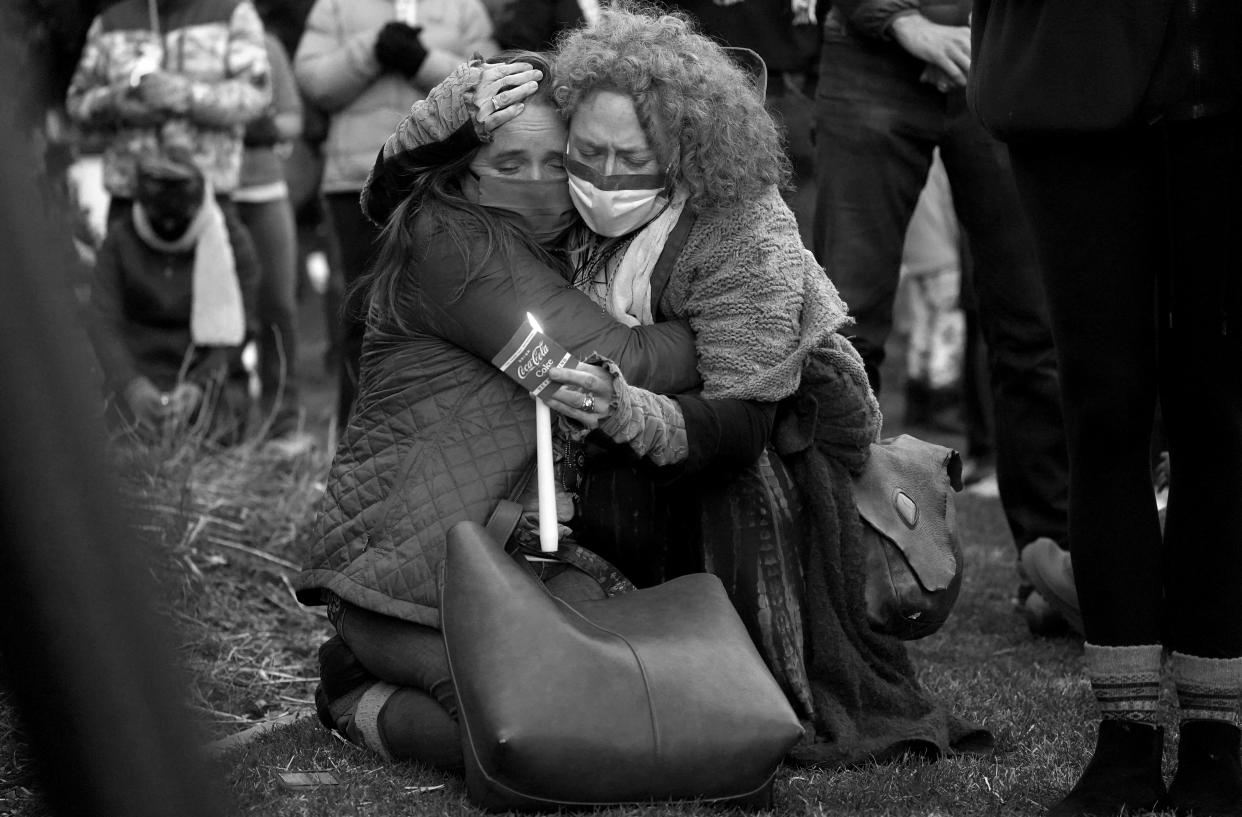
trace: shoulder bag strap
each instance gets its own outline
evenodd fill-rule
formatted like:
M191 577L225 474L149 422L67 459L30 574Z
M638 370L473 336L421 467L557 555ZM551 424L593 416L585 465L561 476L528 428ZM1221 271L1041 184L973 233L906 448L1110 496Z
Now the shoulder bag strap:
M490 516L485 526L488 533L502 548L506 546L522 515L523 507L517 500L530 482L536 468L536 461L533 457L528 464L522 476L511 491L508 498L500 500Z
M650 296L653 313L658 321L666 319L659 307L660 301L678 256L685 243L696 218L688 201L684 206L676 224L666 239L664 246L653 270L650 283L651 291Z

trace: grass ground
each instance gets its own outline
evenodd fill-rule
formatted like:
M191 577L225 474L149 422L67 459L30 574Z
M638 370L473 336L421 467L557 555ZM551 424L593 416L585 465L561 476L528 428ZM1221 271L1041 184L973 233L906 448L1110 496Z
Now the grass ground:
M388 766L326 732L311 715L316 647L330 631L319 611L300 607L290 593L299 533L320 486L324 455L312 453L299 462L267 457L258 449L184 464L163 492L150 486L143 496L152 534L159 530L166 558L157 566L166 592L161 605L181 644L181 655L193 679L186 697L207 739L218 740L251 729L293 720L217 754L213 763L230 813L298 817L471 814L460 780L412 765ZM1092 735L1090 693L1080 671L1081 644L1072 639L1032 639L1010 602L1014 587L1011 543L996 499L960 494L959 521L967 561L962 591L954 616L940 633L911 645L926 688L963 716L986 725L996 735L996 751L989 757L951 757L932 763L909 761L844 770L783 769L776 783L776 813L784 815L955 815L1042 815L1043 807L1069 786L1088 752ZM25 768L18 735L0 732L0 815L39 817L44 813ZM280 771L332 771L339 784L298 791L286 789L277 777ZM718 813L715 809L685 804L620 810L611 813L657 817ZM247 499L222 504L225 495ZM263 531L260 540L245 532Z
M216 753L212 763L226 814L301 817L474 814L460 780L412 765L388 766L326 732L312 715L316 647L331 632L320 611L303 608L293 599L289 583L301 558L299 545L328 462L324 447L293 458L275 455L257 445L208 456L176 456L159 465L143 460L127 463L127 495L140 513L139 534L158 554L151 568L161 579L160 609L174 633L190 680L185 699L207 742L262 733ZM1010 604L1014 586L1012 545L997 499L963 493L958 498L959 522L966 562L962 593L953 617L940 633L911 645L925 687L959 714L989 727L996 737L996 751L988 757L949 757L934 763L907 761L842 770L783 769L777 779L775 814L796 816L857 815L868 817L1034 817L1071 784L1090 751L1094 722L1089 689L1081 674L1081 644L1072 638L1033 639ZM0 817L42 817L47 813L36 790L19 733L0 693ZM619 817L665 817L719 813L717 809L680 804L604 812ZM339 784L303 790L285 789L277 774L282 771L331 771ZM332 402L319 373L312 371L314 405L321 414ZM900 418L899 388L886 389L885 415ZM322 346L309 346L307 370L316 365Z
M1080 673L1080 643L1071 639L1033 639L1010 605L1013 588L1011 547L997 501L963 494L960 498L960 518L967 559L963 591L953 618L941 632L912 646L925 686L961 715L987 725L997 737L996 752L989 757L952 757L933 763L910 761L845 770L786 769L777 780L776 813L796 815L953 815L957 817L1042 814L1045 805L1071 784L1092 738L1090 692ZM414 766L386 767L371 756L331 737L312 718L272 732L220 757L219 771L235 801L236 813L307 816L472 813L459 780ZM331 770L341 784L299 792L284 790L276 776L281 770ZM613 811L619 815L685 815L717 813L711 808L679 805Z

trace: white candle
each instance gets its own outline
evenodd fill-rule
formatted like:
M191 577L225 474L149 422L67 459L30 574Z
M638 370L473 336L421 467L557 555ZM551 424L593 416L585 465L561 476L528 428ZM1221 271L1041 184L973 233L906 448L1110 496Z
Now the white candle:
M540 545L543 552L554 552L558 550L558 533L550 408L543 400L535 395L536 418L537 480ZM528 321L536 331L543 332L535 318L528 313Z

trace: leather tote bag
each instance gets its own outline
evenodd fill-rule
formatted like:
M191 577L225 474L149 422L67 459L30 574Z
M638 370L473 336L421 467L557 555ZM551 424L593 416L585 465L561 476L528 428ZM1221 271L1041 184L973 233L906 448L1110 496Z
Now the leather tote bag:
M872 444L870 456L864 470L854 478L853 491L862 524L867 573L865 593L868 619L871 629L906 640L920 639L937 631L947 619L958 597L964 561L957 533L954 492L961 489L961 460L957 451L904 434Z
M717 577L703 573L684 576L661 585L600 600L568 603L556 598L477 524L462 521L449 531L441 594L442 629L458 701L468 797L487 810L544 810L683 799L766 806L771 802L771 783L782 759L803 734L798 719L758 653Z

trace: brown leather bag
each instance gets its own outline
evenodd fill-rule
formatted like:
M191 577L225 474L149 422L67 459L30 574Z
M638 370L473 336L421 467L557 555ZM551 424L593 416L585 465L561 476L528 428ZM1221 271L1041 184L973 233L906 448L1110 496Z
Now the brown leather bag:
M449 530L441 595L442 628L457 695L469 799L488 810L540 810L686 799L769 806L772 780L784 755L804 734L798 719L759 655L717 578L708 574L686 575L665 584L600 600L569 603L556 598L478 525L463 521Z
M962 489L960 455L955 451L905 434L873 443L865 469L853 481L854 500L861 518L867 561L866 604L871 629L906 640L920 639L937 631L947 619L959 595L963 558L956 527L954 492Z

